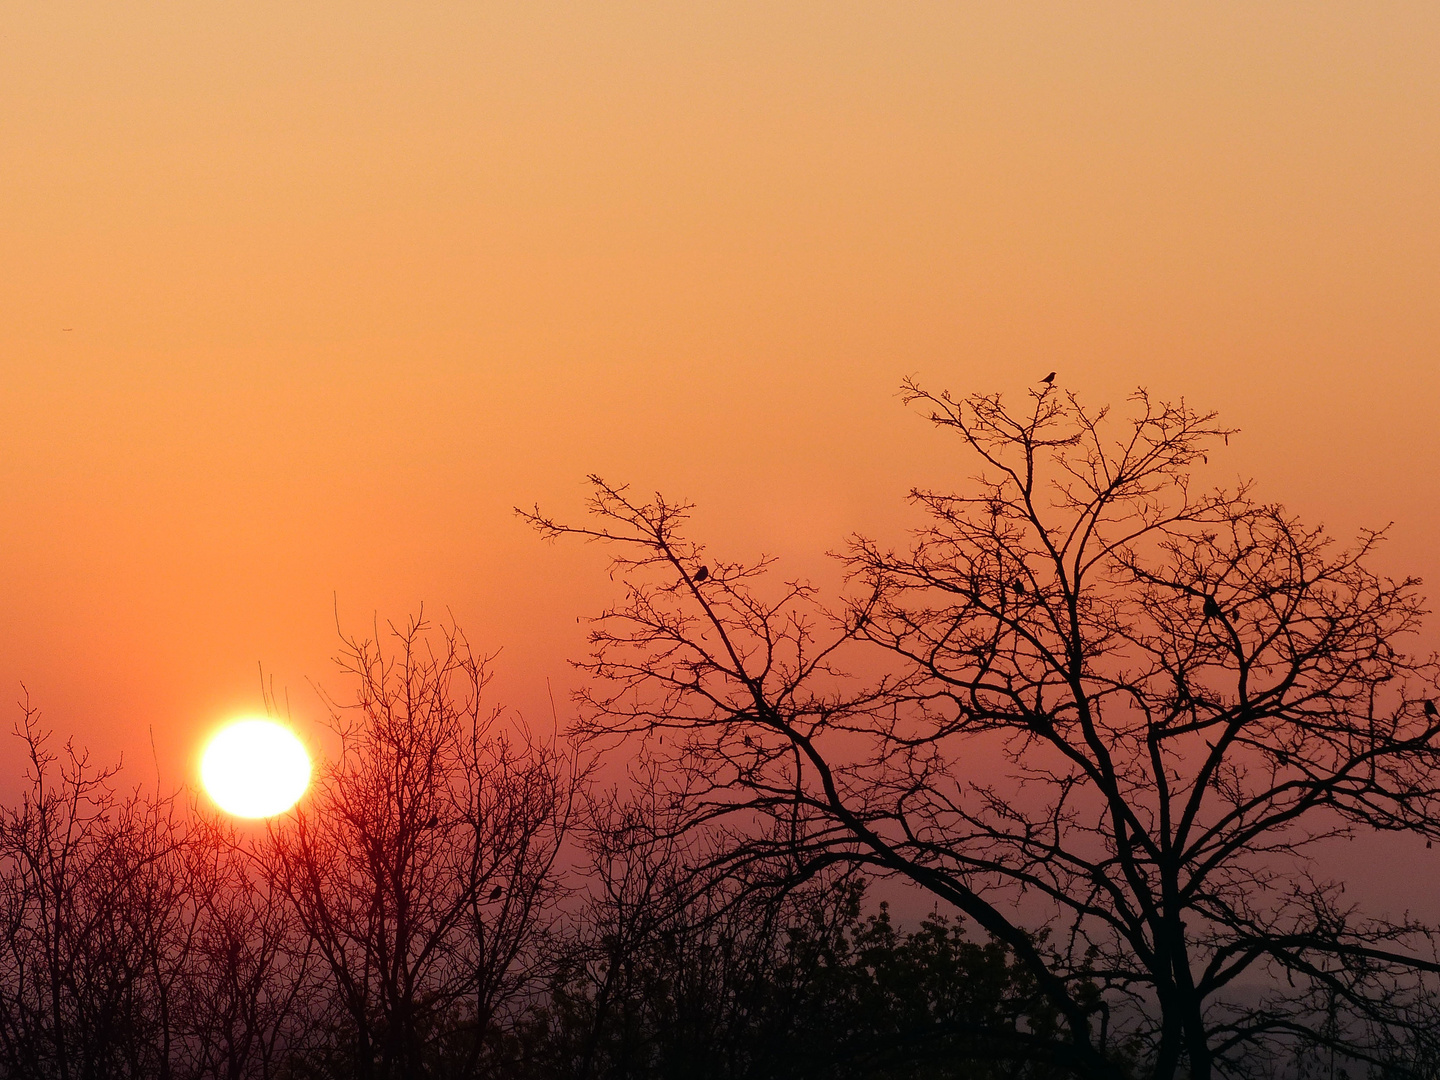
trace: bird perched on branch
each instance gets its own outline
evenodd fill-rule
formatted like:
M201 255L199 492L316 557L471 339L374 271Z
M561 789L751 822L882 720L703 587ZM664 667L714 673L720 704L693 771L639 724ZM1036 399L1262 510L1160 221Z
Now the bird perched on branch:
M1027 587L1023 579L1017 577L1013 580L1012 585L1013 590L1019 595L1024 595L1028 592Z
M488 896L489 901L494 901L500 899L503 894L503 888L497 884Z
M1056 376L1056 372L1052 371L1042 379L1039 381L1044 385L1048 387L1053 385L1054 380Z
M709 571L708 566L702 565L695 575L694 579L697 583L705 581L709 576Z
M1206 595L1203 606L1203 613L1206 618L1218 618L1223 615L1223 611L1214 597L1210 595Z
M1431 699L1425 699L1423 707L1424 715L1434 718L1437 714L1437 708L1435 702Z

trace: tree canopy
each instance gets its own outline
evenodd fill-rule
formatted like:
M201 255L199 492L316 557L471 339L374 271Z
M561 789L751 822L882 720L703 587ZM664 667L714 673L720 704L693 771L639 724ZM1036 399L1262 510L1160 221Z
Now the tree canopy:
M841 863L904 878L971 920L1016 955L1063 1021L1056 1048L1081 1075L1119 1076L1111 1048L1115 1032L1143 1042L1154 1077L1264 1074L1299 1046L1323 1046L1376 1065L1424 1028L1416 1018L1437 965L1431 927L1367 917L1322 873L1325 844L1379 829L1440 834L1434 657L1412 654L1424 609L1416 579L1393 580L1371 569L1379 531L1344 546L1241 486L1206 489L1193 473L1231 437L1214 415L1137 392L1123 418L1046 385L1016 410L995 394L955 398L907 382L904 393L967 457L974 474L955 490L913 490L923 520L905 551L854 536L842 556L854 589L844 602L827 604L806 584L776 582L773 565L712 558L687 532L688 505L640 499L595 477L591 522L571 526L536 511L526 516L545 534L609 542L626 596L597 621L582 725L591 736L674 732L671 778L698 798L697 822L724 820L739 830L730 858L786 860L798 877ZM878 678L847 674L865 648L890 658Z

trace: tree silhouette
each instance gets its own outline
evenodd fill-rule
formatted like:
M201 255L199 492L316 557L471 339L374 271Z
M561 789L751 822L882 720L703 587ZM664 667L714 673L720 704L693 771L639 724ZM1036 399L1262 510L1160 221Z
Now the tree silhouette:
M264 1079L287 1075L290 1055L306 1047L308 1012L304 998L315 986L315 950L275 882L268 880L232 823L196 815L188 833L183 867L196 907L189 962L177 984L173 1011L179 1019L179 1076L228 1080Z
M906 878L975 922L1022 965L1057 1016L1054 1058L1082 1076L1116 1077L1115 1033L1140 1040L1149 1076L1271 1075L1280 1057L1316 1045L1377 1068L1419 1025L1437 967L1430 928L1369 918L1319 872L1326 843L1382 829L1437 836L1438 724L1422 705L1435 691L1436 663L1403 651L1423 616L1416 580L1393 581L1369 569L1379 532L1344 550L1245 487L1198 491L1190 469L1230 433L1210 414L1136 394L1132 417L1119 421L1047 386L1016 413L994 394L957 399L907 383L904 391L980 470L963 492L913 491L926 520L904 552L856 537L844 557L855 594L832 611L803 583L772 584L771 566L709 559L685 531L688 505L640 500L594 477L593 525L567 525L536 511L523 515L549 537L571 535L612 544L626 596L596 622L582 728L589 736L668 735L673 782L700 790L706 819L749 829L731 851L735 860L789 859L799 878L840 862ZM865 680L846 671L875 669L877 649L887 673Z
M192 948L197 924L197 886L185 872L187 830L173 799L115 791L116 767L93 767L86 753L68 742L56 753L27 696L14 732L24 745L28 765L20 805L0 811L0 917L4 926L0 951L0 1070L8 1075L46 1077L172 1076L186 1049L187 1022L179 1007L195 961Z
M543 914L558 895L554 871L579 780L572 764L555 746L502 727L499 714L482 704L489 673L456 628L435 632L418 618L393 631L393 652L370 640L349 639L340 665L357 686L354 702L332 709L341 748L337 759L320 770L310 795L291 816L272 826L262 856L273 884L286 898L317 953L325 993L312 1027L336 1033L331 1043L312 1053L310 1069L362 1078L434 1076L441 1064L453 1075L475 1076L499 1015L531 984Z
M550 992L522 1029L523 1052L504 1075L565 1080L617 1077L735 1080L816 1077L1039 1080L1066 1075L1049 1061L1049 1041L1040 1032L1055 1019L1028 976L998 944L974 944L938 914L907 934L896 929L885 910L862 918L863 876L836 871L795 883L758 865L742 870L725 858L722 838L687 828L691 807L658 789L656 773L640 766L633 797L622 799L613 792L590 802L583 836L589 859L585 900L561 935L556 978Z
M29 764L21 803L0 813L0 1075L30 1078L266 1078L281 1075L284 1056L297 1036L295 998L306 983L305 941L297 939L287 913L257 879L229 829L184 810L172 795L116 792L117 767L94 767L85 753L68 743L57 753L27 698L16 728Z

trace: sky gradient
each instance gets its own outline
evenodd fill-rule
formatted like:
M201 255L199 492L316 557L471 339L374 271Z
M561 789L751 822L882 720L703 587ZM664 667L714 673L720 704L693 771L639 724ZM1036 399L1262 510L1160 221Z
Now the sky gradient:
M697 531L727 555L780 554L791 573L834 577L823 556L854 530L899 534L911 484L963 482L952 447L897 401L898 382L1018 395L1048 369L1091 402L1117 401L1137 385L1217 410L1243 433L1211 467L1217 480L1256 476L1260 492L1341 534L1394 521L1384 567L1440 582L1440 197L1440 4L1216 4L1086 4L166 3L9 5L0 21L0 702L27 686L52 726L108 757L157 764L167 784L188 778L203 733L236 713L259 711L261 664L306 725L322 712L307 679L328 683L336 630L448 607L482 649L499 649L497 695L545 722L550 680L563 713L586 616L612 595L600 550L544 544L510 512L519 503L577 517L587 472L698 502ZM6 778L19 766L18 745L0 746Z

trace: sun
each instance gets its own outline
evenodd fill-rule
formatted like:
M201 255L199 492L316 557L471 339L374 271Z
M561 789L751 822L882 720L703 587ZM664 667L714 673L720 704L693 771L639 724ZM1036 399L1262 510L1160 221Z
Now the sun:
M203 787L218 806L231 815L246 818L264 818L284 812L297 802L307 787L311 773L310 758L302 743L288 727L267 719L252 718L235 721L223 728L211 739L202 757L200 769Z

